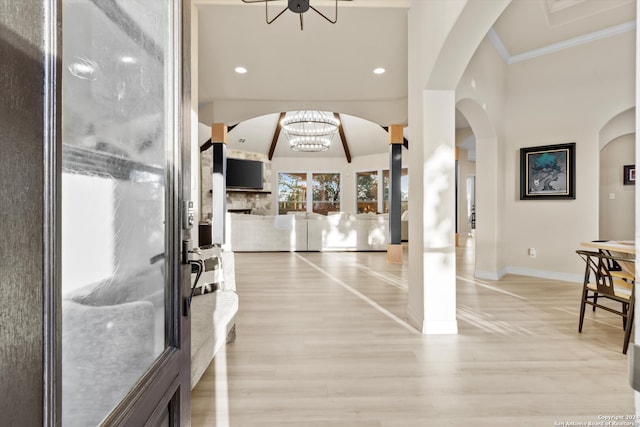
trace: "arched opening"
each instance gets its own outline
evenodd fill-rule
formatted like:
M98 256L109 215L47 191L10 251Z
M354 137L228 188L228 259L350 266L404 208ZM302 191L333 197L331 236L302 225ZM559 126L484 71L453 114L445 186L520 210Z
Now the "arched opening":
M468 64L489 29L510 2L510 0L487 3L468 2L462 3L430 3L413 4L409 19L409 38L416 41L408 53L434 58L433 62L417 62L409 79L409 120L411 127L409 140L413 141L410 165L410 182L423 182L423 187L410 186L412 206L418 204L418 209L409 210L409 223L416 226L409 241L409 292L408 315L424 334L455 334L458 330L456 315L456 268L454 236L455 196L454 130L456 102L455 91ZM450 28L439 33L440 39L432 40L421 28L429 28L431 24L441 29ZM448 22L435 22L433 16L447 16ZM498 248L489 248L496 254Z
M613 117L601 130L599 136L600 155L599 160L599 239L618 240L630 240L634 238L635 228L635 108L630 108Z
M475 145L474 168L475 193L482 196L475 199L474 237L472 241L475 255L475 266L474 275L479 278L498 279L498 268L497 261L499 257L498 240L498 193L497 160L495 154L497 150L497 136L486 112L474 99L466 98L461 100L456 104L456 108L469 124L466 137L462 139L461 144L473 137ZM462 133L461 129L458 133Z

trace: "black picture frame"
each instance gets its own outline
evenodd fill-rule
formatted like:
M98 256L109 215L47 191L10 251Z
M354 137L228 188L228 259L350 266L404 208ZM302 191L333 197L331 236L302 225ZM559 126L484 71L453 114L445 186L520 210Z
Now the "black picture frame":
M570 143L521 148L520 153L520 200L541 200L564 199L575 199L576 192L575 171L575 142Z
M623 168L623 184L626 185L635 185L636 178L635 173L635 165L624 165Z

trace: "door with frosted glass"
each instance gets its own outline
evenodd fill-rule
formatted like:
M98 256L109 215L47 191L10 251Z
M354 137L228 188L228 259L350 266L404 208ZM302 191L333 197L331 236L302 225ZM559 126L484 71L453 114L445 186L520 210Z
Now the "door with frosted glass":
M62 0L62 153L60 197L61 239L61 378L62 426L94 426L100 423L138 425L177 425L189 412L189 359L188 320L180 313L181 279L189 275L179 260L182 229L179 210L184 194L179 184L181 151L184 146L180 105L183 88L180 72L182 2L174 0Z

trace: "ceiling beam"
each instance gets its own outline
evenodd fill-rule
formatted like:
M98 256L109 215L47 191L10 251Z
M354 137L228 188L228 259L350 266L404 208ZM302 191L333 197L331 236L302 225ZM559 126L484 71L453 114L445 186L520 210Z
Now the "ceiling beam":
M210 148L213 145L210 137L204 144L200 146L200 151L201 153L205 151Z
M339 122L338 130L342 143L346 158L349 164L352 161L350 151L342 123L342 121L339 114L335 112L334 111L334 116Z
M268 155L268 160L272 160L281 131L282 127L281 122L285 116L286 112L281 112L278 119L277 124L271 144Z

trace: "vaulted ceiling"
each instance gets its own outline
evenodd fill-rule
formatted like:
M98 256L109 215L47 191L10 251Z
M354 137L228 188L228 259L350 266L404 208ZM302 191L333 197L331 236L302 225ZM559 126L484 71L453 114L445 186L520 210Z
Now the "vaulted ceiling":
M318 109L341 113L346 137L353 157L387 151L387 134L381 126L407 122L407 12L410 0L364 0L338 1L338 24L332 25L311 10L305 14L304 31L300 31L298 16L288 10L271 25L266 25L264 3L247 5L240 0L195 0L198 9L199 81L199 106L217 121L238 125L229 133L230 148L268 153L280 112L307 109ZM635 28L635 0L513 0L488 34L506 63L511 63L623 31ZM290 151L282 134L275 150L275 156L310 156ZM311 0L311 4L329 16L333 15L335 2L331 0ZM337 137L329 151L313 156L344 157L342 147ZM285 0L269 1L269 14L272 18L287 5ZM372 73L375 67L385 67L386 73L379 75ZM247 74L238 74L233 70L239 66L247 68ZM270 115L258 117L254 111L271 111ZM459 114L457 127L468 126ZM370 118L374 124L357 116Z

